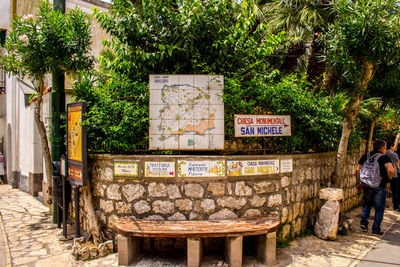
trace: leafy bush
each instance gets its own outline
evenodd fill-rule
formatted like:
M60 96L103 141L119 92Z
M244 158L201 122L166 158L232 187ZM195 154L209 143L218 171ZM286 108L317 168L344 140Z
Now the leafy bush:
M132 153L139 149L146 149L148 138L148 107L149 97L147 88L149 74L222 74L225 78L224 100L225 108L225 134L227 140L235 140L233 118L234 114L287 114L292 116L292 137L256 138L242 138L241 141L263 145L267 143L269 152L274 153L307 152L311 150L325 151L334 150L338 142L340 122L342 118L338 109L337 99L308 92L308 85L303 79L293 76L282 78L279 72L270 68L269 57L284 38L284 34L272 35L264 35L267 21L259 20L256 7L252 1L196 0L180 0L176 6L176 1L146 0L140 5L134 6L126 1L116 0L109 14L96 11L96 16L102 26L113 38L107 42L108 49L104 50L99 58L100 71L90 78L90 75L82 78L75 86L76 98L88 100L88 133L90 150L115 153Z
M146 83L119 81L112 77L105 86L98 81L89 76L83 76L80 81L75 83L74 92L76 99L86 99L88 110L87 117L88 147L90 151L120 153L127 153L146 148L148 137L148 88ZM130 94L120 97L116 93L121 87L125 88L126 85L130 90ZM102 86L95 86L96 82Z
M378 121L375 130L376 133L374 137L376 139L380 138L385 140L394 142L396 135L399 133L400 129L400 111L398 110L393 109L389 109L387 113L381 118Z
M327 151L334 150L337 146L340 135L340 124L342 119L342 115L333 110L333 105L335 102L335 98L324 96L320 94L314 94L307 90L308 86L304 79L299 79L293 76L289 76L277 81L271 81L263 79L254 79L244 86L246 89L239 88L239 83L231 82L228 78L225 89L226 135L233 135L234 126L233 114L262 114L291 115L292 131L292 137L274 137L268 138L269 148L269 152L280 153L317 151Z

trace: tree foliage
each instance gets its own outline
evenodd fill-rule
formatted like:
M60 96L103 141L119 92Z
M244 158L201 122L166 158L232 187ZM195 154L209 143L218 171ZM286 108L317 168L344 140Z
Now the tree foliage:
M267 58L274 50L274 46L281 41L282 35L264 35L265 24L258 21L254 6L251 2L243 1L239 4L234 1L157 1L143 1L141 9L127 1L116 1L108 13L95 12L96 16L104 29L112 36L111 40L107 42L108 48L99 57L100 71L96 76L96 82L78 85L83 90L77 90L77 97L84 99L88 97L82 88L86 88L86 92L92 92L88 126L92 128L93 138L89 140L91 149L118 152L127 152L146 147L148 136L148 96L147 87L149 74L160 73L176 74L180 73L191 74L222 74L226 77L241 76L249 80L258 75L267 75L270 68Z
M88 100L89 111L88 118L89 146L92 151L103 151L117 153L128 153L147 148L148 134L148 74L222 74L225 78L224 100L225 106L225 134L227 140L236 141L233 131L233 114L292 114L293 136L289 138L258 138L252 141L260 145L268 143L268 152L308 152L311 148L321 151L333 150L337 144L338 129L341 119L340 112L333 112L336 99L320 95L315 95L308 90L308 84L304 79L293 76L285 78L270 65L270 56L285 37L283 33L269 34L267 30L267 21L260 19L259 11L253 1L224 1L220 0L202 1L142 1L142 5L120 0L115 2L109 13L94 12L102 27L111 35L111 40L106 41L107 48L101 54L99 58L100 71L93 75L85 75L75 86L76 98Z
M267 23L258 21L256 8L251 1L243 1L239 4L234 1L222 1L218 0L204 1L171 1L143 1L143 9L137 10L129 1L115 1L113 6L109 13L96 12L96 16L102 26L113 38L108 44L117 54L115 61L109 62L108 68L126 74L130 79L140 81L147 81L149 73L185 73L189 74L210 73L220 73L226 75L236 75L239 71L244 75L249 75L257 73L265 73L268 69L268 62L265 57L271 54L276 44L280 42L282 35L266 35L264 31ZM129 66L125 65L129 62Z
M42 151L44 155L45 163L45 169L47 177L51 177L52 166L47 134L44 124L41 118L41 105L43 93L46 88L44 81L45 75L55 70L60 69L68 73L91 68L93 61L93 57L89 54L91 41L90 23L87 14L78 9L73 9L67 16L58 11L54 11L48 1L40 1L39 12L36 16L30 15L16 18L12 20L11 29L8 34L5 46L7 53L0 58L0 67L5 70L21 77L26 77L32 80L36 86L37 93L35 104L35 112L34 117L41 139ZM51 181L50 183L50 196L51 194Z
M292 127L292 136L279 138L275 137L267 138L269 152L274 153L306 152L315 151L333 151L337 146L340 133L340 126L342 118L341 113L341 109L334 109L342 99L335 97L330 97L312 93L309 89L309 85L304 78L300 79L293 75L279 79L254 79L245 86L233 79L229 79L225 85L225 117L226 125L225 129L227 138L233 138L233 133L234 125L233 118L234 114L287 114L291 115ZM260 140L250 140L256 142Z
M326 51L327 59L331 67L340 77L340 87L350 92L350 100L347 104L344 110L344 116L341 139L338 149L336 167L332 177L332 183L336 184L340 175L342 166L346 158L348 142L351 132L356 126L356 121L360 108L361 102L367 91L369 85L372 80L383 77L374 76L376 72L382 71L382 67L392 64L399 65L400 47L399 48L400 33L399 16L397 11L398 3L393 0L368 0L350 1L340 0L335 3L336 17L334 22L331 26L326 38ZM378 96L373 93L372 96Z
M360 90L358 84L362 78L364 70L362 66L363 61L369 62L373 65L374 73L389 65L396 68L400 54L400 30L398 9L397 2L393 0L362 0L347 2L349 1L341 0L336 3L335 8L337 15L334 22L331 26L326 39L327 59L331 67L335 69L339 74L341 78L341 87L352 91L353 89ZM360 92L361 95L366 92Z
M58 11L53 10L48 1L41 1L37 16L29 15L22 17L17 17L12 21L11 30L8 34L5 46L7 53L1 59L2 68L17 75L26 76L35 79L44 78L44 75L57 68L69 72L91 68L93 61L93 57L89 54L90 50L91 38L90 25L88 22L88 15L82 11L78 9L71 10L69 14L65 15Z

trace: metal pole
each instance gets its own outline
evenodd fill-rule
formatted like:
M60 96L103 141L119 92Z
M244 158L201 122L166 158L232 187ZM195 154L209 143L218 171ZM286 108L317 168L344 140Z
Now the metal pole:
M74 185L74 192L75 200L74 198L75 204L75 237L78 238L80 237L80 231L79 214L79 208L80 210L79 203L79 186Z
M65 79L63 71L58 69L53 71L52 76L52 80L51 107L51 143L52 161L58 161L65 150L64 145L64 134L61 125L61 116L65 111L65 92L64 87ZM65 0L53 0L53 9L62 13L65 14ZM53 223L57 223L57 213L61 213L60 208L53 200ZM53 175L55 174L53 169Z
M63 211L63 235L66 240L67 238L67 213L66 196L66 181L65 176L62 176L63 186L63 205L62 209Z

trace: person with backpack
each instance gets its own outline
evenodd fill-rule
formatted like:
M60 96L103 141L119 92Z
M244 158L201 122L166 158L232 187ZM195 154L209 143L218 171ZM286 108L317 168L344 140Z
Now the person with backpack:
M395 170L394 174L391 180L390 181L390 185L392 193L392 197L393 209L395 211L400 211L399 208L399 203L400 199L399 192L399 182L398 173L399 167L400 161L399 163L399 158L396 152L394 152L394 143L388 140L387 145L387 150L386 154L390 159L392 163Z
M386 154L386 142L380 138L374 142L372 151L365 154L359 160L356 172L357 189L363 188L363 203L361 224L360 227L363 232L368 232L368 219L370 215L371 207L375 206L374 222L372 226L372 235L384 235L380 227L383 218L386 200L386 186L393 176L395 170L390 159Z

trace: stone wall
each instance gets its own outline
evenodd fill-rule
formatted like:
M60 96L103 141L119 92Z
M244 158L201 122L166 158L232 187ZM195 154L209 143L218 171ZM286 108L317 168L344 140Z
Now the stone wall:
M316 154L280 155L254 156L168 156L110 155L106 154L96 155L90 155L89 165L88 169L94 197L94 205L101 224L111 230L115 221L118 217L127 216L157 220L200 220L233 218L251 216L276 212L280 214L282 219L282 226L279 237L285 239L290 234L298 234L305 230L314 222L320 207L323 203L319 201L318 194L320 188L328 187L329 179L334 167L336 153L320 153ZM113 161L139 161L139 170L143 169L144 161L217 160L242 160L293 159L293 172L255 176L188 178L145 178L140 170L138 178L118 179L113 178ZM361 200L361 195L357 193L355 186L355 169L360 153L353 153L348 159L347 164L343 168L341 187L345 193L345 198L341 203L341 210L347 210L358 205ZM81 209L81 221L85 229L85 211Z

